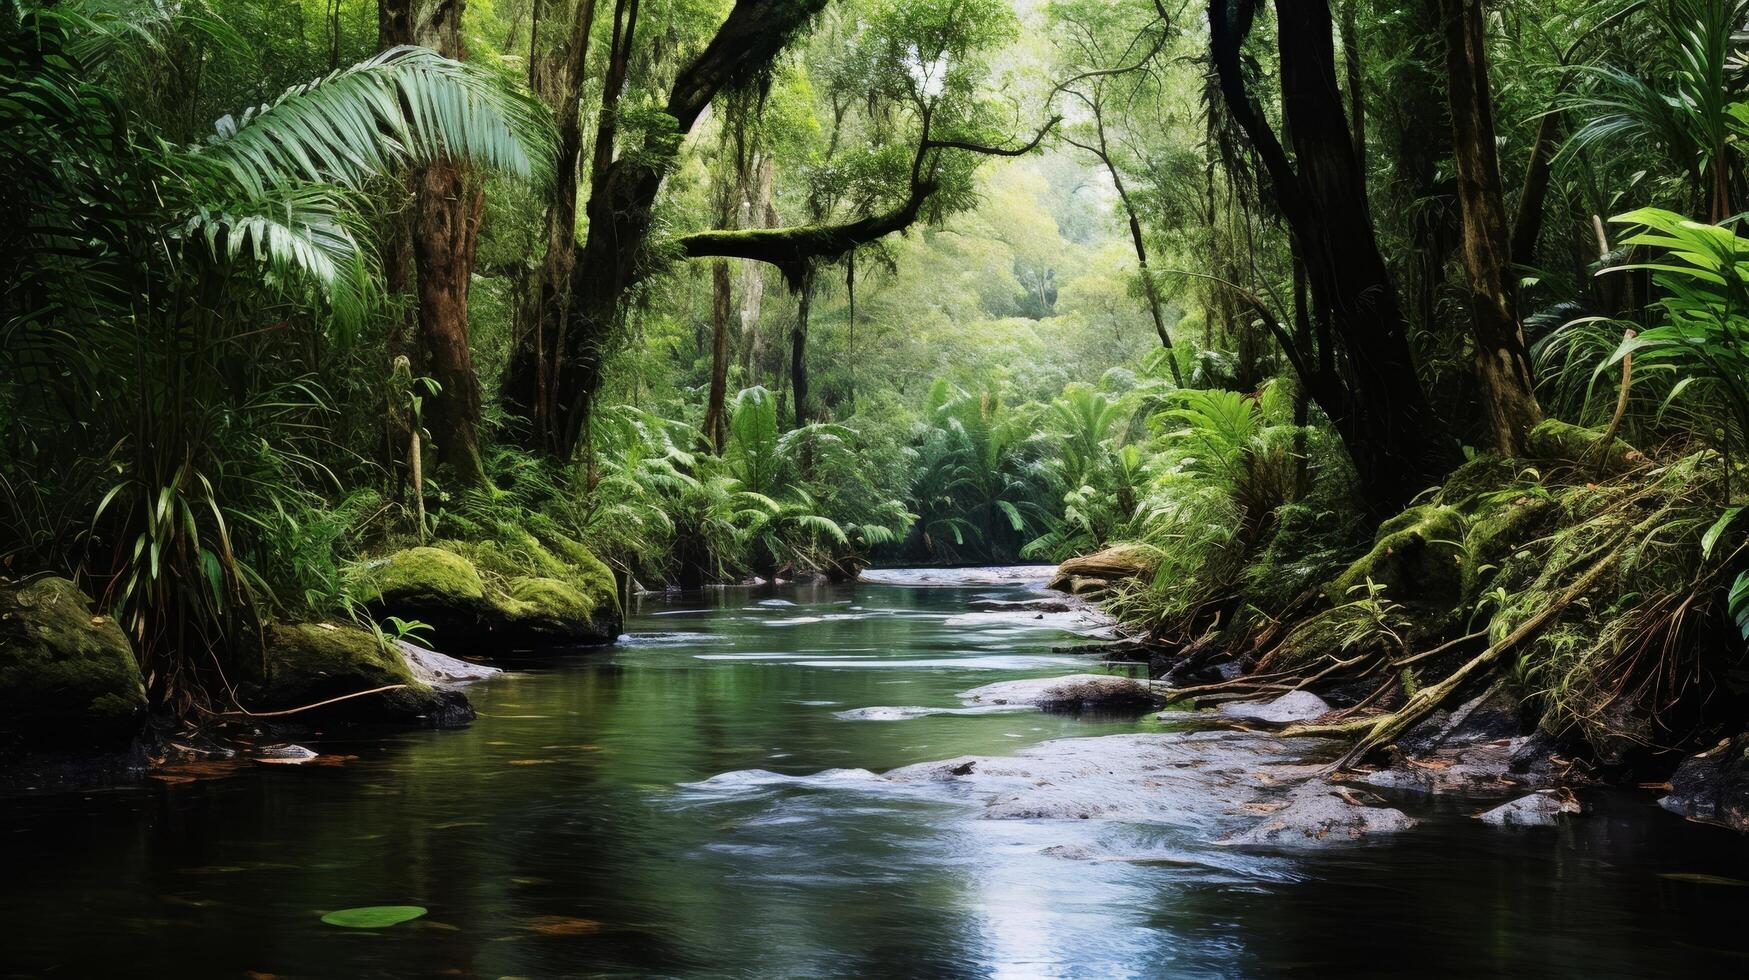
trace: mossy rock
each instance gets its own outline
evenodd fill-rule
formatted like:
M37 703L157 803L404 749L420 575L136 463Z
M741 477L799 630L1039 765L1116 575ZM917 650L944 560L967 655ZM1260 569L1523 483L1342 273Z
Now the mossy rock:
M325 623L285 624L272 622L263 628L263 659L244 688L246 706L255 711L287 710L393 685L393 689L343 701L287 718L295 723L314 721L378 722L446 727L470 721L474 715L465 697L456 691L439 691L417 680L398 651L381 643L374 634L354 626Z
M1432 503L1454 508L1467 514L1477 509L1489 506L1491 497L1509 489L1517 483L1523 463L1491 452L1485 452L1474 456L1449 475L1434 495Z
M477 603L485 599L485 587L479 572L469 560L451 551L433 547L416 547L394 553L379 563L369 566L363 576L360 598L367 603L379 603L386 606L433 603Z
M1378 529L1373 548L1344 571L1324 591L1336 607L1353 600L1368 581L1384 587L1386 597L1397 602L1448 607L1458 600L1462 583L1461 548L1466 521L1456 509L1433 504L1415 506L1383 523Z
M604 618L595 616L600 596L577 589L572 583L549 577L521 576L508 581L505 596L496 600L495 606L506 621L500 632L529 641L543 641L562 644L585 644L601 642L600 632L608 626Z
M24 585L0 587L0 740L40 747L81 749L125 747L141 730L148 704L140 670L127 638L111 618L94 614L86 597L72 581L49 576Z
M1526 494L1515 498L1497 501L1491 506L1472 515L1465 535L1460 587L1464 604L1473 603L1482 591L1520 550L1532 541L1551 530L1558 519L1559 509L1552 498L1538 494Z
M480 541L439 540L432 546L410 548L366 566L360 575L362 599L374 614L418 621L433 627L435 644L452 655L497 655L506 651L556 645L574 646L612 643L622 627L613 573L583 545L557 537L550 546L523 531L506 531L503 538Z
M1604 433L1556 419L1548 419L1534 427L1526 439L1526 452L1529 457L1542 460L1595 467L1601 476L1619 474L1644 463L1646 458L1635 448L1619 438L1613 439L1607 447L1601 445Z

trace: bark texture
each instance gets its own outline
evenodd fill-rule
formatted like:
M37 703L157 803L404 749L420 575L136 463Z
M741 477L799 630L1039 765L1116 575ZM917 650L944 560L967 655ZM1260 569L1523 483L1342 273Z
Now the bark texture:
M1327 0L1276 0L1283 114L1294 152L1292 160L1249 92L1241 49L1256 8L1252 3L1210 0L1208 7L1213 59L1225 106L1244 131L1269 174L1272 191L1303 257L1316 306L1327 312L1340 348L1340 363L1314 363L1289 348L1311 395L1332 419L1356 468L1365 502L1378 514L1394 513L1424 489L1439 482L1460 460L1456 445L1435 413L1419 380L1395 286L1377 245L1352 134L1348 127L1335 70L1332 19Z
M1445 30L1454 156L1463 226L1463 253L1468 279L1475 349L1475 366L1487 421L1497 449L1506 456L1521 456L1525 436L1543 417L1534 392L1526 345L1516 313L1511 267L1511 245L1497 153L1486 45L1486 25L1481 0L1438 0Z

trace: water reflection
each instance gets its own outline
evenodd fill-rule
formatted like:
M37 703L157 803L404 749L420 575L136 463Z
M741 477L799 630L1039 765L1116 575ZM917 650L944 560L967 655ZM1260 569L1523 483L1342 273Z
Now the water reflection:
M0 801L0 972L75 976L431 976L565 976L603 974L1098 976L1530 972L1618 975L1742 969L1749 890L1657 877L1670 871L1749 879L1743 840L1623 801L1552 833L1503 833L1481 827L1456 805L1394 843L1292 858L1211 847L1173 828L1104 822L982 820L968 801L886 787L871 791L875 772L965 754L1004 754L1052 737L1136 731L1137 718L962 710L956 693L997 678L1089 670L1089 660L1051 653L1066 635L1026 624L948 625L971 597L1018 594L998 581L958 590L887 584L751 593L734 589L644 604L631 619L631 640L612 652L570 655L472 689L482 718L469 730L315 738L317 749L360 756L343 768L256 768L229 779ZM316 920L321 910L384 903L426 905L427 918L373 934L332 929Z

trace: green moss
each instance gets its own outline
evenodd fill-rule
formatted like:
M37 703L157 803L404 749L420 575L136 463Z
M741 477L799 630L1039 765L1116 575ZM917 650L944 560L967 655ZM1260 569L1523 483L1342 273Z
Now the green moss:
M508 583L507 597L500 601L500 607L512 618L533 618L563 622L589 618L595 608L593 599L566 583L555 578L526 576L513 579Z
M409 601L478 601L485 596L485 588L479 573L467 559L453 552L433 547L417 547L394 553L379 564L367 566L362 575L358 597L367 602L381 602L388 605Z
M1465 535L1461 577L1461 596L1465 603L1473 603L1487 584L1495 580L1497 572L1518 552L1533 540L1551 529L1560 511L1553 499L1541 494L1522 496L1508 500L1495 499L1490 506L1472 515Z
M1602 474L1618 474L1639 465L1646 459L1633 447L1619 438L1613 440L1607 448L1599 446L1604 433L1555 419L1548 419L1536 426L1528 435L1526 441L1527 454L1538 459L1599 467Z
M302 706L333 698L397 684L402 688L345 703L345 714L377 716L386 719L401 719L437 712L443 705L438 693L416 679L399 652L379 642L375 635L357 627L324 623L285 624L271 623L263 631L264 659L261 675L250 685L251 707L277 709Z
M137 663L125 635L108 616L94 615L85 596L73 582L60 578L45 578L15 588L0 588L0 731L32 741L77 742L104 746L128 740L138 730L148 703Z
M1487 451L1473 457L1448 476L1433 498L1435 504L1452 507L1466 514L1476 508L1489 506L1489 497L1516 484L1521 463Z
M1347 660L1362 654L1400 655L1403 650L1390 634L1404 635L1414 626L1410 619L1395 612L1385 613L1381 622L1377 610L1360 603L1350 602L1324 611L1301 622L1288 633L1271 657L1271 668L1291 669L1316 663L1325 658Z
M1358 591L1369 582L1386 587L1386 595L1398 602L1452 604L1458 596L1462 578L1460 558L1465 519L1452 507L1429 504L1410 508L1380 525L1371 551L1353 563L1326 588L1326 595L1337 607L1353 599Z
M617 606L618 594L617 582L611 568L583 544L560 536L553 536L548 543L572 567L566 580L590 600L594 609Z

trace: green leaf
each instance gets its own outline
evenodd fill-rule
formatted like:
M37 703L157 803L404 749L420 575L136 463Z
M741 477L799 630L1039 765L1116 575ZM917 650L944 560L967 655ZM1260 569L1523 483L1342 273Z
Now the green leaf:
M1743 637L1749 641L1749 571L1738 574L1730 590L1728 598L1728 608Z
M368 929L383 928L409 921L424 916L428 909L416 906L370 906L345 909L323 915L321 920L326 924L348 928Z
M1710 528L1704 534L1701 542L1703 554L1703 558L1710 558L1719 538L1734 520L1742 510L1742 506L1733 506L1726 509Z

